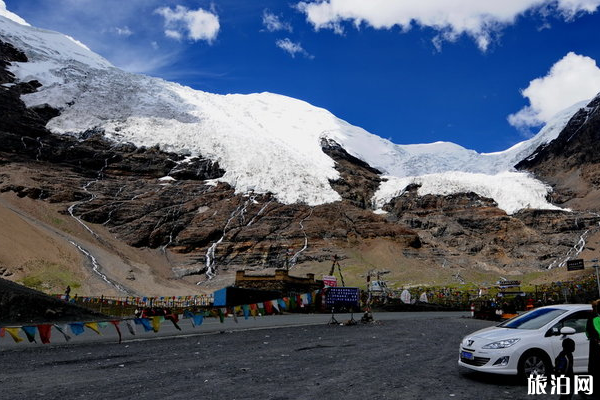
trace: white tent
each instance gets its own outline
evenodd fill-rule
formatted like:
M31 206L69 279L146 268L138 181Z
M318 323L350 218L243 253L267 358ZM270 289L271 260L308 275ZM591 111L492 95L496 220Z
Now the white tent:
M401 294L400 298L404 304L410 304L411 299L411 295L409 291L405 289Z

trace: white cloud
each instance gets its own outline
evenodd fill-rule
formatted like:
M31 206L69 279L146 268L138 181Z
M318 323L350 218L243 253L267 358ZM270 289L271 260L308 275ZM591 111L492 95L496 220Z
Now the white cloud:
M182 33L179 32L179 31L167 29L164 32L166 37L177 40L181 40L183 37Z
M527 12L536 11L545 15L556 14L569 21L582 13L594 13L600 5L600 0L433 0L411 1L389 0L313 0L298 3L296 7L306 14L307 20L317 29L332 29L338 33L343 33L342 23L349 20L357 29L363 24L378 29L390 29L396 25L404 31L408 31L415 25L434 29L438 34L434 39L434 43L438 49L442 41L454 41L463 34L471 36L481 50L485 50L504 26L514 23L517 18Z
M165 35L170 38L181 40L184 36L194 41L204 40L210 43L215 40L220 29L219 19L217 15L213 13L200 8L196 10L192 10L178 4L174 9L167 7L158 8L154 11L165 18Z
M112 31L118 35L127 37L132 35L133 33L128 26L123 26L125 27L114 27Z
M508 120L511 125L520 128L536 126L549 121L555 114L576 103L585 100L590 99L600 92L600 69L592 58L569 52L566 56L554 64L546 76L532 80L527 88L521 91L522 95L528 99L530 104L514 114L509 115Z
M262 18L263 26L270 32L281 31L285 31L292 32L293 30L291 24L283 21L277 15L272 13L266 8L263 12Z
M298 54L302 55L307 58L313 59L315 57L310 54L302 47L300 43L293 42L288 38L283 39L276 40L276 45L283 50L289 54L293 58Z
M7 10L5 2L2 0L0 0L0 16L5 17L9 19L22 25L30 26L30 24L28 23L22 18L16 14Z

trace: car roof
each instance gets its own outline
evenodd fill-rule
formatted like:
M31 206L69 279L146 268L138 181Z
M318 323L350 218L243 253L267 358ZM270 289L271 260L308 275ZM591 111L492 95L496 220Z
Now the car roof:
M538 308L540 309L547 308L560 309L569 310L567 311L574 310L592 310L592 308L591 304L558 304L554 305L551 305Z

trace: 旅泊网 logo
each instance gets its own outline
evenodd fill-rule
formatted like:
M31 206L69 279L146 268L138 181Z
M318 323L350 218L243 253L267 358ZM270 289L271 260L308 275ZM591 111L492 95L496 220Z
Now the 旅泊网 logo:
M563 375L556 376L551 374L550 379L543 375L531 374L528 378L528 395L540 395L544 394L561 395L573 395L582 394L591 395L593 391L593 376L589 375L576 375L572 378L575 380L571 383L571 377ZM550 387L548 388L548 383L550 383Z

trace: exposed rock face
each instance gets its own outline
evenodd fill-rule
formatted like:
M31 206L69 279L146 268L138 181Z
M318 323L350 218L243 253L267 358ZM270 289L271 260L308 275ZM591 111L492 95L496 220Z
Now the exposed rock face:
M320 249L322 240L346 242L363 238L387 237L418 248L419 239L415 232L345 201L312 208L304 205L282 205L267 195L237 194L226 184L206 184L206 179L214 179L222 175L222 171L210 162L197 160L189 164L175 164L176 155L161 152L156 149L136 149L130 146L118 146L107 150L110 144L96 136L83 141L51 135L40 141L44 147L27 148L9 134L0 133L3 143L12 143L20 155L38 159L39 165L22 159L23 165L34 170L42 167L44 175L35 188L10 184L10 177L4 177L0 184L0 191L13 191L23 196L64 204L65 212L70 204L72 213L86 222L103 225L131 246L152 248L167 246L172 251L189 255L190 262L205 264L208 248L220 239L218 255L220 263L243 265L282 266L294 254L302 249L306 240L312 245L295 261L330 258L331 252ZM177 171L170 175L188 179L159 180L173 170ZM4 155L6 161L15 159L14 154Z
M25 54L10 44L0 41L0 86L0 109L0 131L18 131L23 136L35 137L44 136L49 133L45 128L46 121L59 114L49 107L40 107L36 109L27 109L18 97L22 94L31 93L42 85L37 81L23 82L16 83L14 75L7 69L11 62L26 62L27 58Z
M598 96L573 116L558 138L543 148L538 148L533 155L520 163L515 167L533 172L536 176L552 185L554 189L552 200L556 203L561 204L578 209L599 210L600 185L600 97Z
M371 209L371 200L378 188L381 181L379 176L381 172L373 168L363 161L347 153L339 144L332 140L324 138L321 144L324 152L336 161L336 169L341 175L340 179L331 182L332 187L346 200L358 207L365 209Z
M447 260L465 265L480 263L499 266L508 269L527 267L547 267L567 253L577 242L576 238L589 228L596 230L600 218L591 214L544 210L524 210L511 217L498 208L493 200L481 197L473 193L465 193L447 196L426 195L421 197L417 195L418 186L412 186L402 195L392 200L385 208L394 218L418 232L423 244L420 254L414 253L414 257L423 257Z

